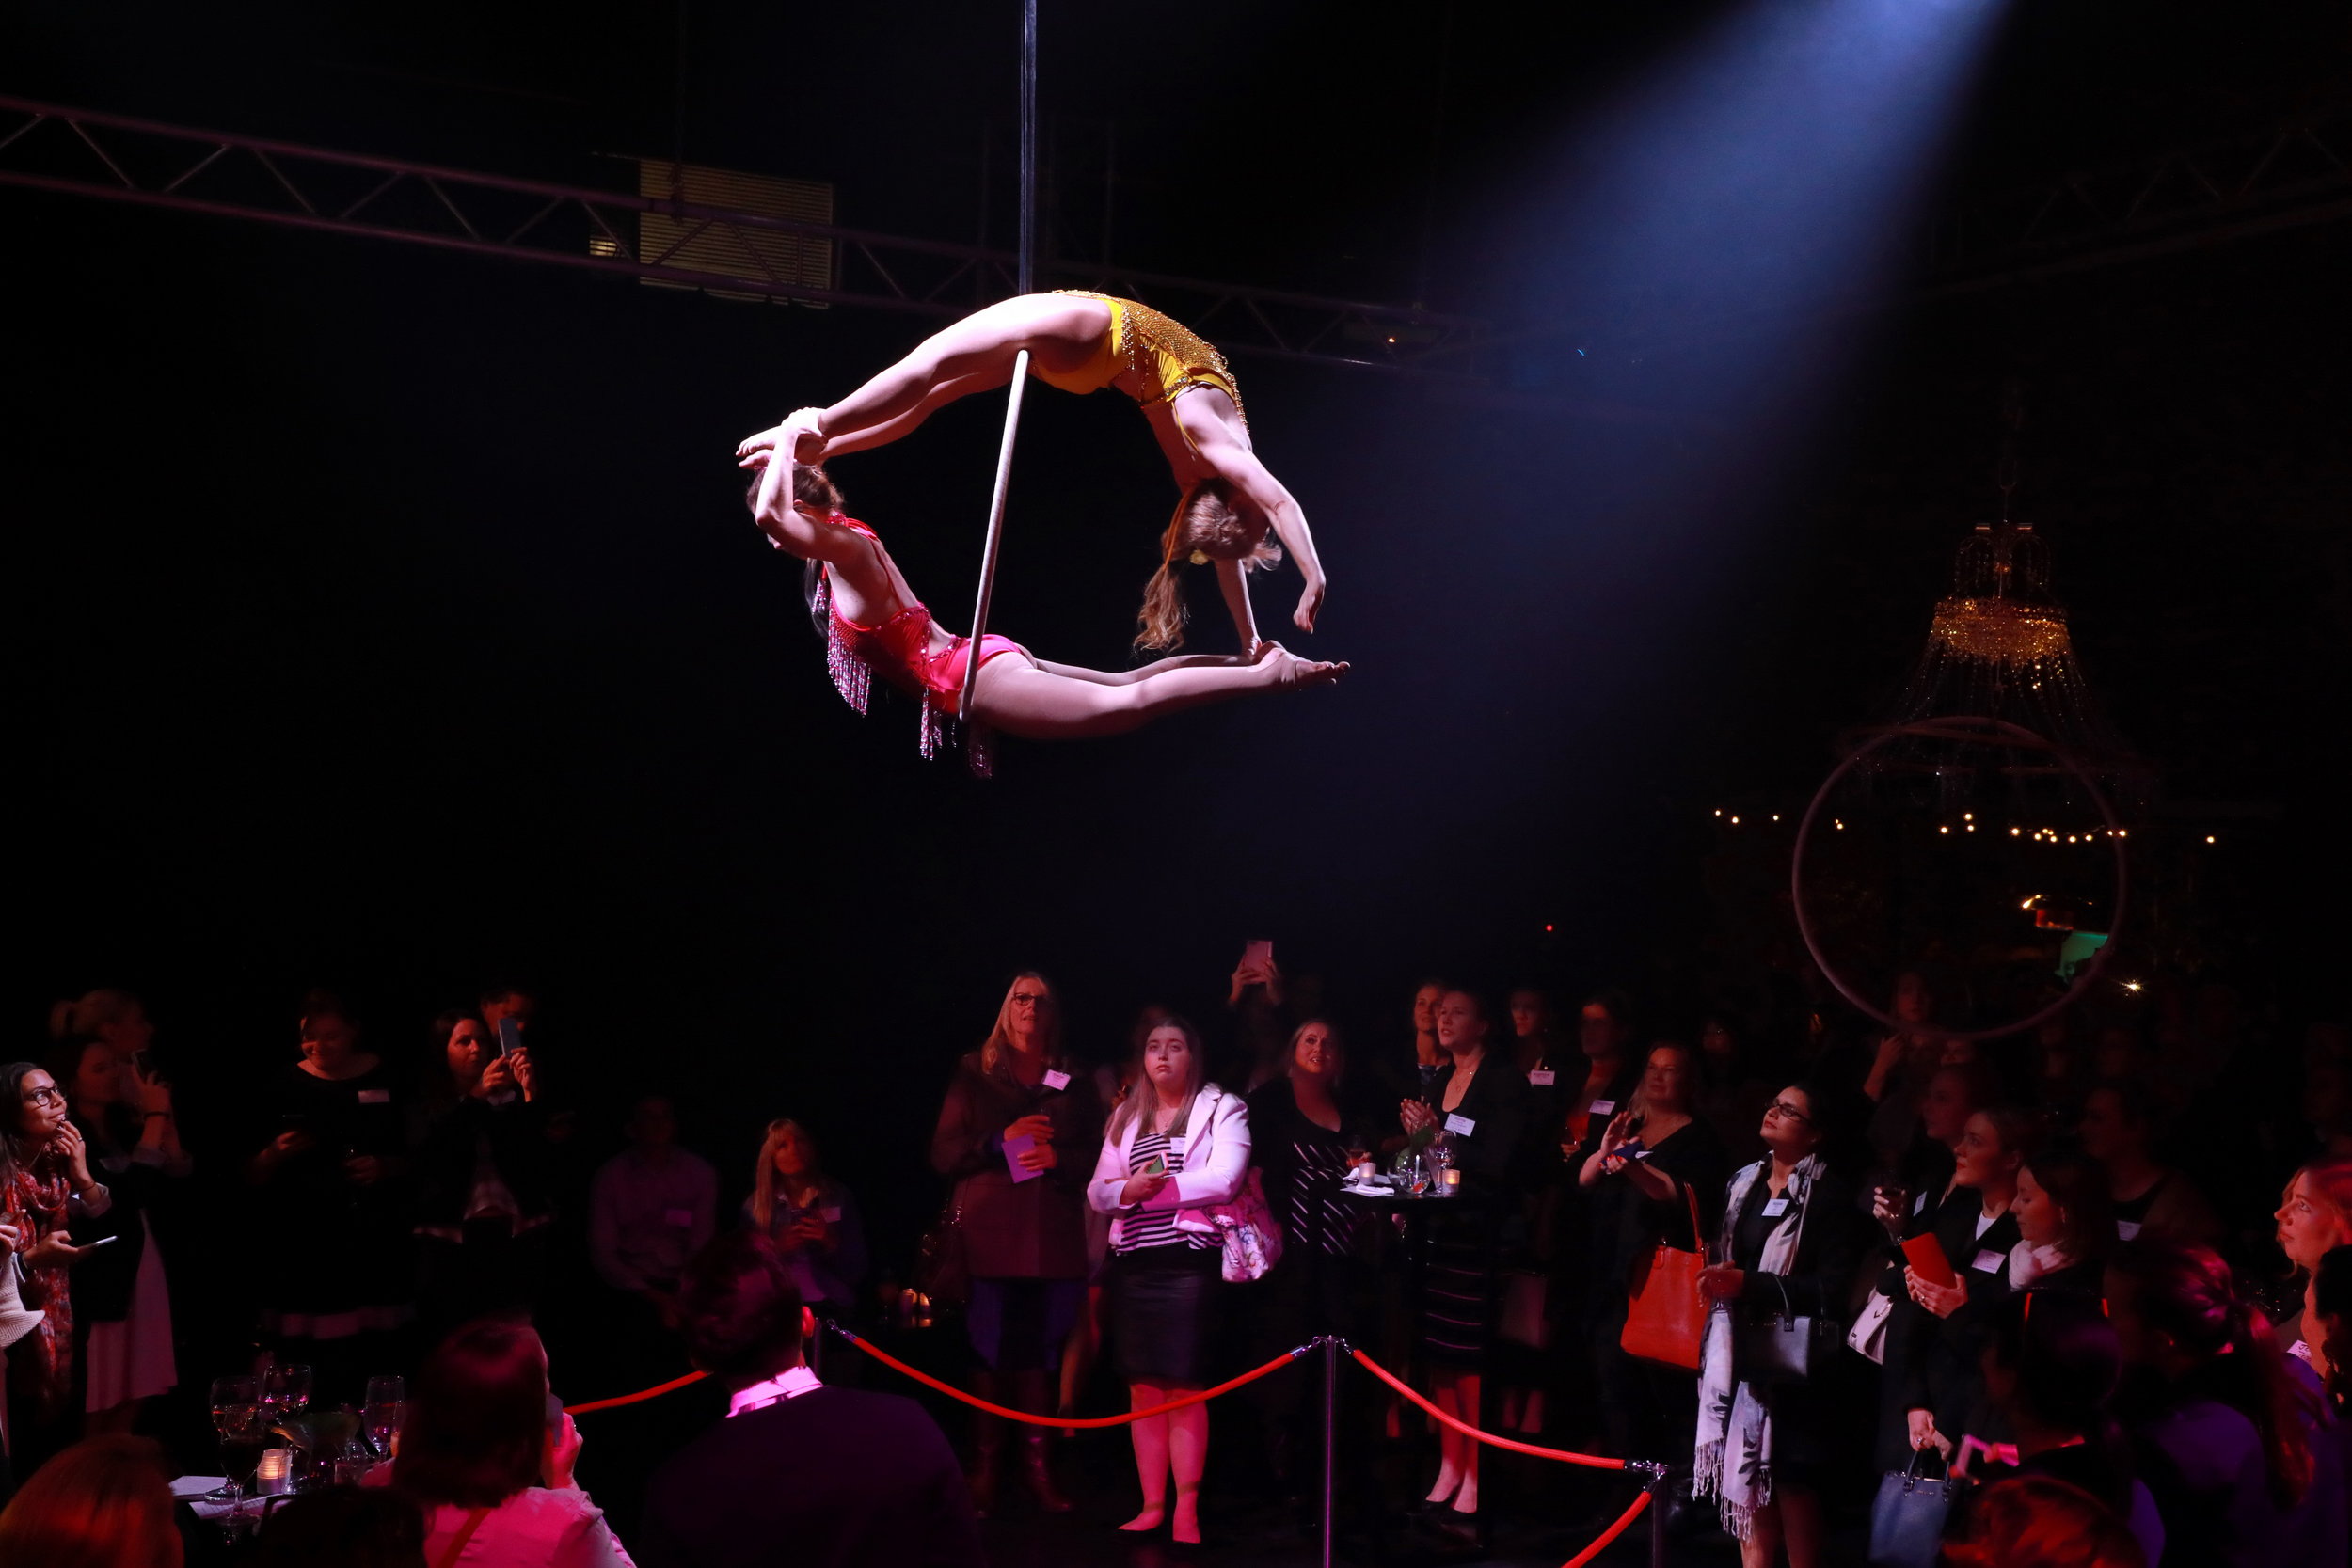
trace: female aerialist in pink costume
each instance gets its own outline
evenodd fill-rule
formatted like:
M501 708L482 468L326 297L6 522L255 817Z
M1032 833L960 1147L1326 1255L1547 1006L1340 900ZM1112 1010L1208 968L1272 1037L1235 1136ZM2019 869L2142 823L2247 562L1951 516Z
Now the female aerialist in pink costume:
M1215 565L1246 655L1258 646L1244 573L1278 562L1278 551L1254 548L1271 530L1297 562L1306 582L1293 619L1300 630L1312 631L1327 588L1304 511L1255 455L1236 384L1221 353L1174 320L1136 301L1080 290L1001 300L941 331L840 403L822 409L803 409L740 443L738 456L748 468L789 432L793 452L803 464L881 446L905 436L946 402L1009 383L1019 351L1029 351L1032 375L1078 394L1112 388L1136 399L1170 466L1183 496L1163 538L1163 562L1147 589L1136 645L1152 650L1180 646L1184 615L1178 574L1184 562ZM1201 513L1220 514L1213 527L1250 541L1250 551L1221 550L1202 540Z
M750 498L755 517L775 546L818 567L815 608L827 623L830 671L843 698L863 713L874 673L923 703L922 752L934 754L949 720L968 718L975 770L987 772L986 735L993 729L1041 740L1121 734L1172 711L1269 689L1300 687L1336 680L1348 666L1304 660L1267 641L1253 656L1170 657L1131 672L1111 673L1049 663L1002 636L985 636L971 715L959 712L971 641L941 628L911 590L873 530L843 514L841 496L821 468L794 462L787 447L754 454L760 474Z

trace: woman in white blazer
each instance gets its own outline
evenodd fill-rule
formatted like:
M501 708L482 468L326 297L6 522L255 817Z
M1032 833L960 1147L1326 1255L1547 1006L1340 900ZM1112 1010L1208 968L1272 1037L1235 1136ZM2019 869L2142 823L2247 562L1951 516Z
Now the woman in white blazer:
M1221 1281L1217 1230L1204 1211L1235 1198L1246 1180L1251 1150L1247 1111L1242 1099L1204 1083L1205 1060L1198 1037L1181 1018L1164 1012L1146 1020L1140 1074L1111 1117L1087 1196L1094 1209L1111 1214L1110 1309L1120 1370L1130 1387L1131 1409L1147 1408L1206 1386ZM1168 1480L1176 1481L1171 1533L1179 1543L1200 1543L1198 1495L1208 1438L1207 1406L1199 1404L1130 1424L1143 1501L1142 1511L1121 1528L1152 1531L1168 1517Z

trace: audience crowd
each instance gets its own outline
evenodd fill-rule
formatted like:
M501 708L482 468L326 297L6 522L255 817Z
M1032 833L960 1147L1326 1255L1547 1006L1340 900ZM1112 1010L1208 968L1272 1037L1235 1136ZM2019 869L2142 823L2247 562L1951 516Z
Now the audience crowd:
M2225 988L2087 1002L2030 1034L1979 1042L1950 976L1906 972L1888 987L1890 1030L1845 1031L1824 1006L1647 1015L1622 990L1569 999L1429 980L1394 997L1394 1028L1351 1040L1320 1007L1320 986L1249 945L1211 1029L1155 1006L1108 1060L1073 1049L1055 986L1025 972L947 1076L929 1147L944 1202L926 1235L868 1238L858 1198L821 1150L863 1130L778 1117L757 1145L716 1164L681 1143L680 1107L650 1078L614 1123L620 1152L586 1163L580 1109L533 1059L534 997L502 986L389 1043L326 991L300 1000L285 1065L183 1142L180 1101L138 998L103 990L56 1006L42 1059L0 1066L0 1562L538 1564L701 1568L770 1561L779 1540L817 1563L977 1563L980 1520L1004 1511L1071 1513L1059 1429L1104 1375L1125 1388L1136 1507L1120 1529L1197 1544L1231 1477L1318 1518L1323 1397L1315 1360L1214 1405L1178 1401L1322 1334L1341 1336L1420 1386L1439 1412L1525 1441L1667 1463L1662 1526L1682 1539L1724 1529L1751 1568L1834 1561L1841 1522L1868 1522L1879 1561L2268 1566L2351 1557L2352 1037L2314 1025L2297 1053L2267 1045ZM1483 1544L1498 1504L1477 1445L1351 1372L1336 1399L1344 1523L1374 1531L1404 1515L1436 1550ZM711 1402L592 1499L579 1482L580 1431L561 1402L661 1383L692 1365ZM844 1349L821 1356L827 1323L855 1329L955 1375L993 1411L916 1403ZM231 1488L258 1487L257 1400L307 1482L240 1538L241 1501L170 1484L225 1457ZM212 1378L220 1449L174 1415ZM1418 1457L1409 1497L1374 1455Z

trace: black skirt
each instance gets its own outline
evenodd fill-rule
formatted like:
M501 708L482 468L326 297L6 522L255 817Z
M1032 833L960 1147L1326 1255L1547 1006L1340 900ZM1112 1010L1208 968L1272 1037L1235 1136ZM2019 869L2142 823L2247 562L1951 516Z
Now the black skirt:
M1210 1380L1211 1352L1216 1338L1218 1312L1224 1287L1220 1275L1221 1252L1216 1248L1195 1248L1182 1243L1149 1247L1114 1255L1110 1269L1110 1304L1116 1364L1122 1379L1131 1384L1205 1386Z

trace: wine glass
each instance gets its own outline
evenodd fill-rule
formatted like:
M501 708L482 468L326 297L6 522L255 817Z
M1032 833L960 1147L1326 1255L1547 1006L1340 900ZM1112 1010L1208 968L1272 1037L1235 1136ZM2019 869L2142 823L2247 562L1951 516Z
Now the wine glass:
M298 1415L307 1410L312 1393L313 1370L310 1366L299 1364L277 1364L265 1373L262 1399L273 1419L281 1415Z
M371 1446L380 1458L391 1458L393 1444L405 1414L405 1379L397 1375L380 1375L369 1379L366 1386L363 1417L366 1433Z
M210 1408L221 1449L226 1484L208 1495L215 1499L234 1500L240 1493L242 1478L247 1477L255 1466L267 1432L260 1383L255 1377L231 1375L215 1379L211 1386Z

